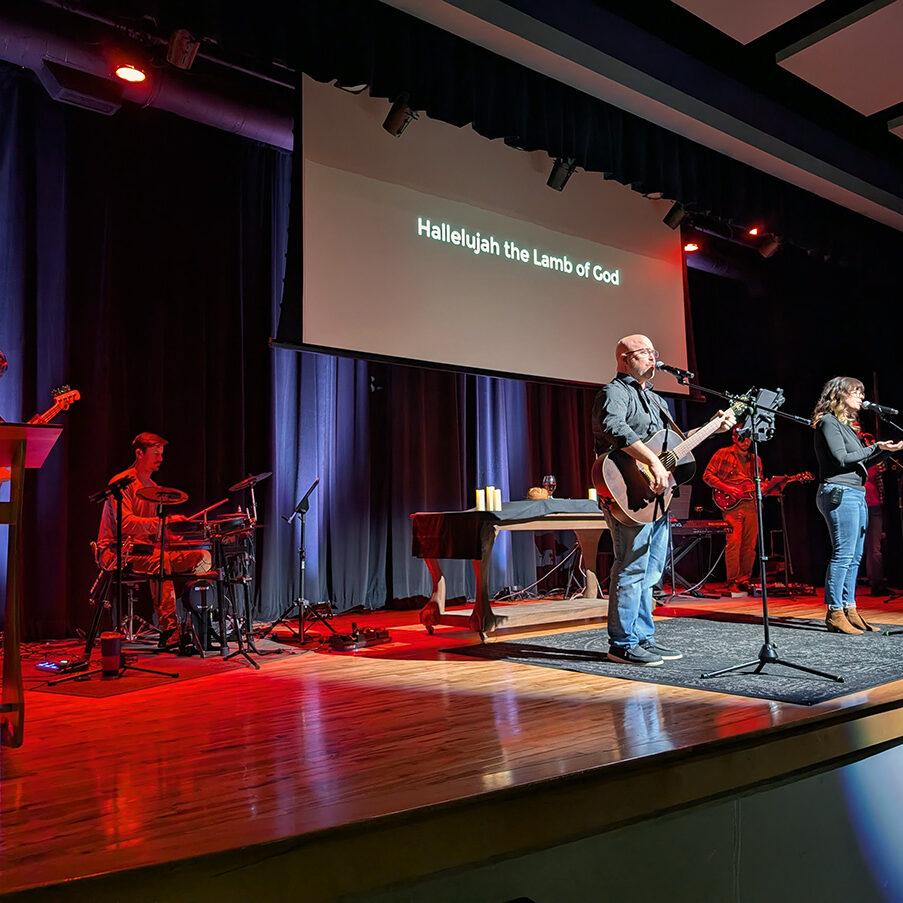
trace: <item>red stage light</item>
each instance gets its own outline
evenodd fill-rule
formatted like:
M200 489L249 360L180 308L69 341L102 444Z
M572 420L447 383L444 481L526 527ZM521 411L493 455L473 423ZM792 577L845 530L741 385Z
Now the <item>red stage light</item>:
M687 242L684 246L684 252L689 253L695 252L699 250L699 245L694 242Z
M758 227L753 227L748 230L748 235L752 237L755 237L759 235L759 231L760 231Z
M115 75L122 80L133 83L138 83L146 80L146 74L141 70L130 64L125 64L115 68Z

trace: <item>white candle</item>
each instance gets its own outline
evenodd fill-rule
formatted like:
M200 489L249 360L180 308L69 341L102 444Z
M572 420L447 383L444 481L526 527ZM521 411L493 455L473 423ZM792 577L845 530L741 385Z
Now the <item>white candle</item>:
M588 499L597 502L598 500L597 490L594 488L590 488L588 491Z
M502 497L500 488L494 488L494 511L502 511Z
M494 511L494 487L488 484L485 488L486 506L486 510L490 511Z
M486 494L484 489L476 489L475 493L476 495L476 511L486 511Z

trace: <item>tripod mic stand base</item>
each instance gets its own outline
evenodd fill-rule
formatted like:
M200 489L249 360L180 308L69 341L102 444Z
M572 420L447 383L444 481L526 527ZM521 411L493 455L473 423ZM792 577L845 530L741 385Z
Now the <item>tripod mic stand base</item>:
M777 664L807 673L822 677L840 683L844 682L843 676L832 675L822 671L780 659L773 643L764 643L760 649L758 658L749 661L711 672L704 672L700 676L703 680L742 670L756 665L753 674L759 674L767 664Z

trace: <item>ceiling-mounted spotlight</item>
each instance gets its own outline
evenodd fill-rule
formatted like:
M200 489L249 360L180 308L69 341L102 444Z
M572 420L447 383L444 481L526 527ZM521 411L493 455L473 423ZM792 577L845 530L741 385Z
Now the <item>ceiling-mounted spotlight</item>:
M688 212L679 202L675 202L671 208L663 219L663 223L672 229L677 229L685 218L688 216Z
M766 235L758 248L759 253L765 258L770 258L780 249L780 239L774 235Z
M115 67L114 73L118 79L131 83L139 83L145 81L147 77L145 72L129 62Z
M684 249L685 253L694 253L700 250L700 245L696 242L691 241L684 244Z
M547 181L547 186L558 191L562 191L570 177L576 169L576 159L572 157L564 158L559 156L555 161Z
M405 91L396 98L383 124L383 128L391 135L395 137L400 137L413 119L419 119L418 114L408 106L410 95Z

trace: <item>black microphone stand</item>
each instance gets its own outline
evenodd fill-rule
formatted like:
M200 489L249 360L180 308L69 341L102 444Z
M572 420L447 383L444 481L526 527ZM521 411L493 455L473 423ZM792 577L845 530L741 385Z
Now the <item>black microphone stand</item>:
M757 550L762 586L762 604L764 640L757 658L711 672L705 672L700 675L704 680L756 666L752 673L759 675L767 664L778 664L838 682L843 682L843 678L780 658L770 635L766 565L767 559L765 547L761 481L758 448L759 439L766 441L773 436L775 415L809 426L807 419L781 412L777 409L784 401L781 390L774 392L751 389L743 396L734 396L692 383L686 378L677 378L680 383L703 393L717 396L735 403L740 400L745 403L747 413L745 419L751 434L755 475L754 479L757 516ZM768 398L768 404L762 403L764 397Z
M116 563L115 579L116 583L116 601L115 610L111 613L113 629L119 629L122 607L122 573L123 569L122 532L122 505L123 489L134 481L134 477L127 476L90 495L89 502L105 502L107 498L111 498L115 507L116 535L115 541ZM84 653L84 661L89 659L97 636L104 606L108 599L99 599L96 612L86 642Z
M335 630L316 609L311 607L305 596L306 550L306 515L309 509L309 497L320 482L317 477L295 507L291 515L287 517L283 514L283 519L290 525L296 517L300 518L300 540L298 550L299 582L299 595L290 604L263 632L260 638L265 638L279 623L285 623L287 618L296 606L298 607L298 625L297 634L288 624L292 638L302 644L306 643L306 620L305 605L313 616L327 627L332 633L337 634Z

